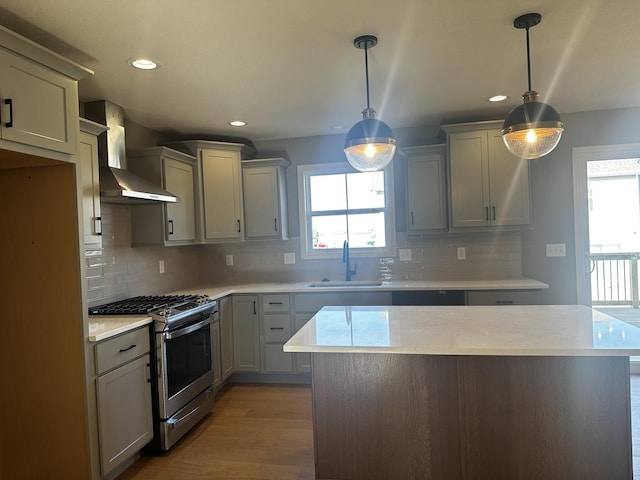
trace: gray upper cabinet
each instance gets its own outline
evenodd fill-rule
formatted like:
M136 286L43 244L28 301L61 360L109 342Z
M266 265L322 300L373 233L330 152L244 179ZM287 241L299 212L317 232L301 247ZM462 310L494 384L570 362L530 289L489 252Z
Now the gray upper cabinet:
M131 207L132 225L132 245L147 245L158 244L167 246L193 244L196 240L195 179L195 157L166 147L152 147L144 149L127 151L129 170L174 194L178 197L179 201L175 203L154 202L146 205L135 205Z
M245 240L241 162L243 158L255 156L255 152L251 147L237 143L194 140L190 141L168 143L167 146L194 155L197 159L196 210L198 241L202 243L216 243L240 241Z
M12 143L3 144L3 148L32 153L27 147L37 147L46 151L73 154L77 152L79 130L78 126L79 114L77 81L91 71L66 60L54 53L0 26L0 102L1 108L0 139ZM65 159L66 158L37 151L40 156Z
M475 227L489 228L502 227L522 227L530 224L530 194L528 161L516 157L509 152L503 142L499 128L502 122L479 122L481 123L450 125L443 127L447 133L448 142L450 190L450 207L451 229Z
M250 240L265 239L279 239L284 240L288 239L287 203L286 184L286 168L290 165L289 161L283 158L263 159L247 160L242 162L243 187L246 239Z
M407 165L406 191L407 195L407 226L409 232L432 232L445 231L447 227L446 180L446 145L432 145L407 148L402 149Z
M79 152L78 150L81 178L81 187L83 207L83 229L85 246L91 248L101 248L102 223L99 184L99 168L97 136L106 130L106 126L81 118L80 123Z

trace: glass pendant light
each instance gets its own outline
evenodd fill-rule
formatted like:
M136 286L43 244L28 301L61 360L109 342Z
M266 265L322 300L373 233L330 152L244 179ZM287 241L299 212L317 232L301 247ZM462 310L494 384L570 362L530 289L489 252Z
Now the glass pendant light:
M528 91L523 94L523 104L512 110L506 118L501 131L505 145L517 157L527 159L535 159L550 153L557 145L564 129L560 116L554 108L544 103L538 101L538 93L531 88L531 77L529 35L529 28L540 23L542 16L538 13L530 13L517 17L514 21L514 27L520 29L526 29L528 84Z
M370 35L358 36L354 41L354 47L365 50L366 89L367 107L362 113L362 120L354 125L348 133L345 142L344 151L348 161L355 169L363 172L380 170L390 163L395 153L396 147L396 142L391 129L387 124L375 118L376 112L370 106L368 66L368 57L367 52L369 48L373 48L377 43L377 37Z

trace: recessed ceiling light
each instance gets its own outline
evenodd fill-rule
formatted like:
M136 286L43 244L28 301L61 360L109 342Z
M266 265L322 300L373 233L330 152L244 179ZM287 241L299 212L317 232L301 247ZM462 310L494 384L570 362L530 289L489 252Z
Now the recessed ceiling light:
M147 58L138 58L130 61L130 65L137 69L146 70L153 70L159 68L159 64L155 61Z
M234 120L236 121L231 121L230 120L229 125L237 127L247 126L247 122L239 120Z
M487 100L490 102L500 102L506 100L508 97L505 95L496 95L491 97Z

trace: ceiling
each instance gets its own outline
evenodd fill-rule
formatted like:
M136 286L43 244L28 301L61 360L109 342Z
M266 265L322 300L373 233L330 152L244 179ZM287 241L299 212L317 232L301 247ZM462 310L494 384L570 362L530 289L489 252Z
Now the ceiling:
M107 99L124 107L127 119L168 135L242 136L254 141L330 134L345 134L366 106L364 52L352 46L354 37L364 34L376 35L380 43L369 51L371 104L393 129L502 118L519 103L527 85L525 31L513 28L513 18L525 13L541 12L543 22L531 30L532 87L540 93L540 99L563 113L640 106L640 33L640 7L636 0L616 0L615 9L606 0L447 0L127 0L1 0L0 9L1 24L96 72L79 82L80 101ZM135 71L127 62L137 56L153 57L162 67L154 71ZM508 95L508 100L495 104L486 100L497 93ZM238 119L248 122L247 127L230 127L227 122Z

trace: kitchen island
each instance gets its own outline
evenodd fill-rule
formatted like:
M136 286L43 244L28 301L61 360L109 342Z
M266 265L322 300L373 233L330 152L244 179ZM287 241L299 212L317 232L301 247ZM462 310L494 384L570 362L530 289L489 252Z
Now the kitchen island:
M629 368L629 355L640 355L640 329L586 307L572 306L350 307L324 307L284 345L284 351L312 353L312 371L316 478L321 479L573 479L632 479Z

